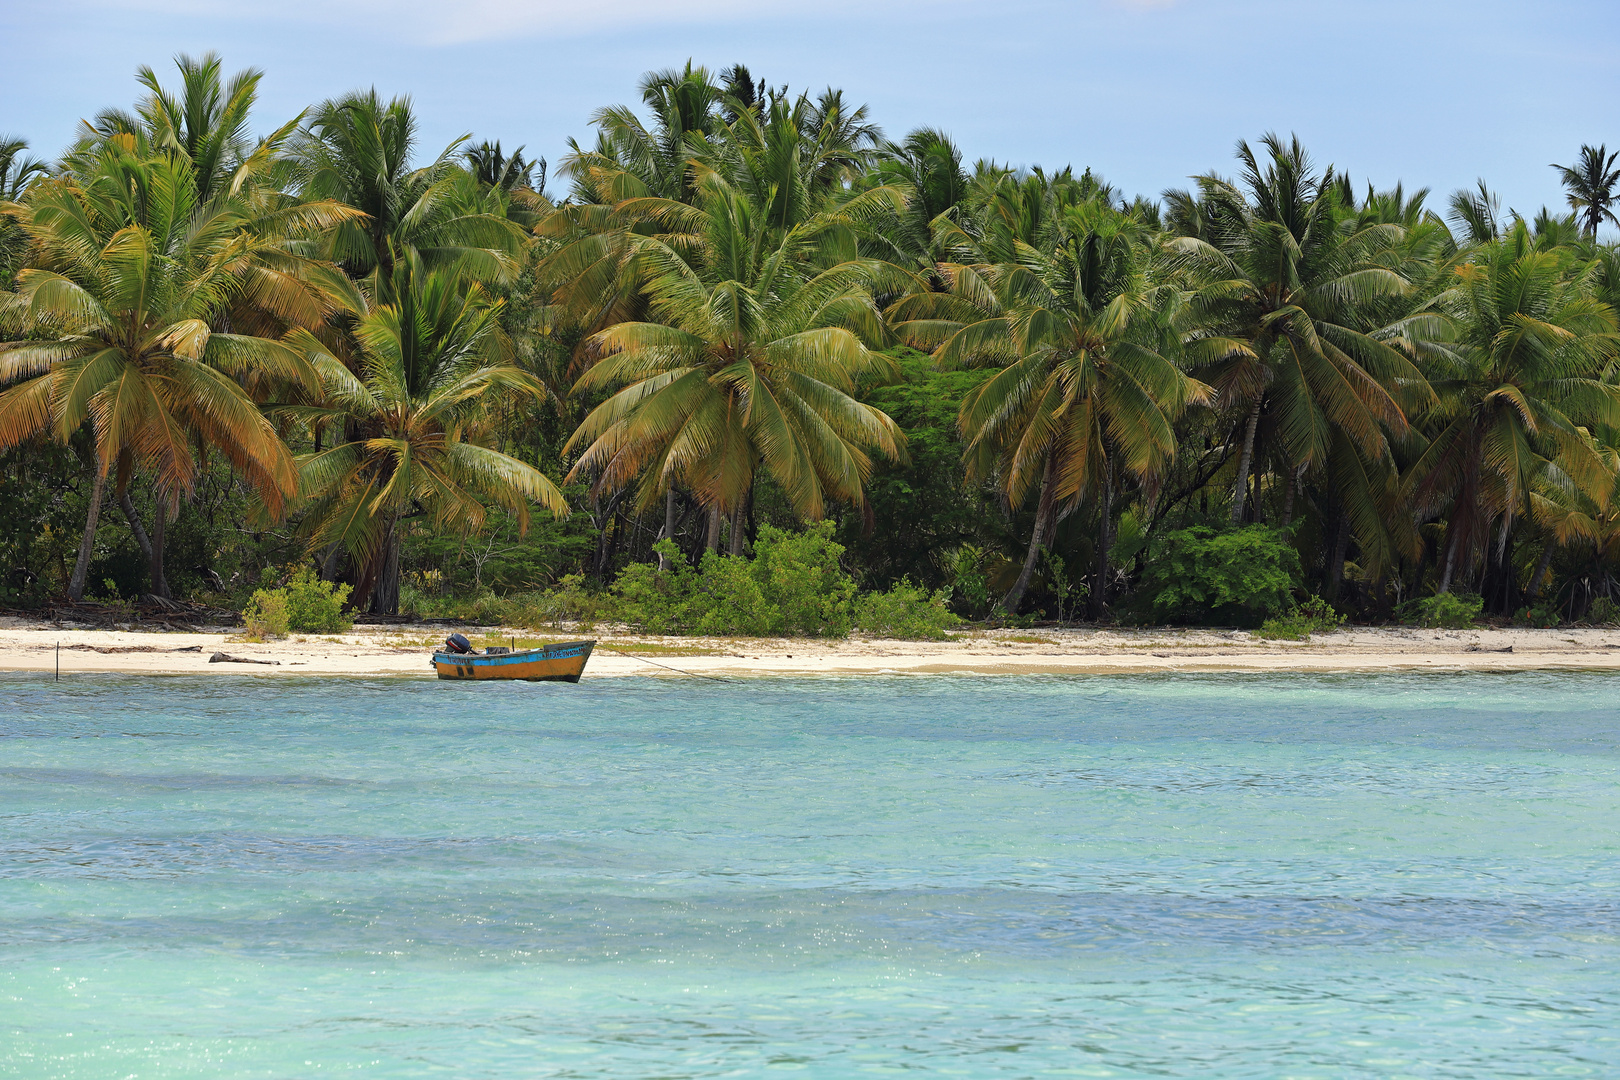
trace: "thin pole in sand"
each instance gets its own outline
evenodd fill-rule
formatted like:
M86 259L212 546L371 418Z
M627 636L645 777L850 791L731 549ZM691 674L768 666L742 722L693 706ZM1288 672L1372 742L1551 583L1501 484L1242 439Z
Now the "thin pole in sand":
M55 681L60 682L60 642L56 642L55 657Z

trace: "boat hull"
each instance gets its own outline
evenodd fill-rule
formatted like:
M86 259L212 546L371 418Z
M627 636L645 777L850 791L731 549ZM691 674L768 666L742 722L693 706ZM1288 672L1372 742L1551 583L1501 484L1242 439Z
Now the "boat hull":
M549 645L541 648L494 654L459 654L443 651L434 653L432 662L440 679L453 680L505 680L578 682L594 646L594 640Z

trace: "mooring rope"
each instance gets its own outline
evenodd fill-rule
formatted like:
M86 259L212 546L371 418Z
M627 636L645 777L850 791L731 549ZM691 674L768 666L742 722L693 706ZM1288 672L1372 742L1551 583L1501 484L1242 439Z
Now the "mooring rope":
M704 678L728 684L732 680L721 677L688 671L642 657L637 656L600 644L596 647L630 659L661 667L687 676Z

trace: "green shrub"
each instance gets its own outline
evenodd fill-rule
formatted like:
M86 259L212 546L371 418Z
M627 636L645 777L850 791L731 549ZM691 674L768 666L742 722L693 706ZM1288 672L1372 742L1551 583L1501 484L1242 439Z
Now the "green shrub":
M583 574L571 574L563 577L548 591L533 595L535 599L532 612L535 622L527 622L523 625L554 625L561 621L572 621L588 626L593 625L603 612L603 598L601 594L588 588Z
M1398 613L1403 622L1427 628L1463 629L1473 625L1480 619L1483 606L1482 598L1462 593L1444 593L1410 601L1402 605Z
M946 630L961 623L961 619L952 613L947 606L951 590L945 588L933 593L914 584L908 579L903 579L886 592L871 592L860 597L855 603L854 624L861 632L880 637L909 640L942 640L946 638Z
M610 615L652 633L763 636L847 636L853 624L855 583L838 563L844 548L831 539L832 525L825 522L798 534L763 526L752 559L706 553L699 568L693 571L672 541L662 541L655 547L665 558L667 569L661 571L651 564L635 564L623 571L611 590Z
M284 589L260 589L254 592L242 615L246 638L257 641L284 638L289 633L290 623L288 596Z
M353 619L343 608L352 591L352 586L320 580L313 567L305 566L294 573L281 590L285 594L289 629L296 632L319 633L342 633L352 629Z
M1620 623L1620 606L1613 600L1607 597L1599 597L1593 601L1585 615L1583 621L1595 626L1605 626Z
M766 526L761 530L751 567L766 602L773 605L780 611L777 634L846 637L853 625L853 604L857 589L854 579L839 564L845 548L831 539L834 525L825 521L796 534Z
M1311 595L1302 603L1295 606L1283 615L1267 619L1255 635L1262 638L1288 640L1307 640L1312 633L1334 630L1343 624L1345 616L1339 613L1323 598Z
M256 589L242 613L247 636L257 640L285 637L288 632L323 633L340 633L352 629L353 618L342 609L352 590L351 585L320 581L313 567L303 566L295 571L282 587Z
M1550 602L1545 602L1532 607L1522 607L1514 614L1513 621L1515 625L1541 629L1556 628L1561 624L1562 619L1556 605Z
M1254 625L1286 607L1302 576L1298 555L1285 532L1255 525L1221 532L1201 525L1166 534L1160 555L1149 562L1143 582L1153 618L1166 622Z

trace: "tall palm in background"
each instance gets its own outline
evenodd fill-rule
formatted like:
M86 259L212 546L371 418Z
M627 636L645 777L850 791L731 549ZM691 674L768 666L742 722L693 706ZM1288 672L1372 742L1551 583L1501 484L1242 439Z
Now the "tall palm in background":
M1437 400L1423 415L1424 447L1404 477L1408 496L1420 513L1448 512L1438 592L1449 591L1458 573L1466 571L1494 521L1501 520L1500 549L1514 517L1525 510L1528 493L1549 465L1601 506L1607 504L1615 477L1584 431L1585 427L1620 428L1620 388L1600 376L1605 362L1615 354L1615 313L1593 294L1584 274L1572 274L1566 251L1537 251L1528 229L1521 221L1501 241L1479 248L1471 260L1456 268L1456 285L1436 305L1450 311L1456 338L1431 355L1426 367ZM1501 551L1487 553L1499 564Z
M396 261L387 301L362 314L354 333L361 352L352 372L315 335L298 330L288 340L317 372L325 392L325 407L287 409L285 414L308 420L343 419L346 437L335 446L298 459L298 476L304 514L302 528L312 550L339 543L357 565L356 602L381 615L398 612L402 519L426 514L440 530L478 531L484 523L489 501L507 508L526 530L531 500L559 517L568 513L562 493L535 466L498 451L488 419L489 401L501 394L543 398L545 387L514 363L498 322L503 303L449 271L428 272L414 256Z
M164 89L152 67L139 67L136 79L149 91L133 116L119 111L103 112L94 126L98 133L141 132L154 150L180 155L189 163L199 204L241 183L240 168L255 157L248 124L263 72L250 68L224 79L220 55L210 52L198 59L182 54L174 60L182 78L178 94ZM266 166L301 119L297 116L259 143L256 165Z
M49 175L50 169L46 163L24 153L29 146L25 140L7 135L0 135L0 203L13 202L21 198L27 187L39 178ZM0 288L6 288L27 253L27 236L10 216L0 213Z
M688 63L683 71L666 70L647 74L640 83L642 102L653 114L649 124L627 106L611 106L597 111L590 119L598 131L595 147L587 151L571 140L571 153L564 158L563 172L575 182L574 203L612 204L633 196L652 196L690 203L694 187L689 165L695 147L694 138L717 130L723 123L720 109L724 95L705 69Z
M1606 146L1583 145L1577 163L1571 166L1551 165L1558 171L1567 191L1568 204L1576 212L1589 239L1595 240L1599 228L1605 223L1620 224L1612 208L1620 198L1616 190L1620 185L1620 168L1616 168L1616 160L1620 158L1620 152L1606 152Z
M1119 470L1139 481L1152 481L1176 452L1173 422L1190 402L1208 400L1207 389L1186 376L1162 351L1180 352L1171 320L1178 293L1152 284L1148 276L1153 233L1136 215L1115 210L1099 192L1087 200L1060 209L1058 219L1038 237L1039 246L1014 238L1005 262L941 266L952 287L949 294L926 293L895 305L892 315L943 313L947 318L902 320L896 330L920 344L937 341L935 356L943 367L1001 362L1004 366L967 396L959 412L970 478L996 474L1012 506L1022 505L1032 487L1037 490L1035 519L1022 570L999 606L1016 614L1047 544L1060 506L1094 499L1100 515L1090 604L1096 618L1107 601L1113 501ZM1242 351L1241 344L1210 338L1198 347Z
M237 378L256 368L286 379L307 379L310 373L294 354L271 340L217 331L213 324L244 288L244 268L281 252L280 237L264 237L247 228L244 216L218 200L199 208L189 162L174 156L141 157L134 136L118 135L105 140L94 172L36 183L23 203L8 205L38 252L32 265L19 273L17 291L0 300L4 320L33 338L13 342L0 351L0 382L17 383L0 396L0 447L47 433L64 442L88 420L94 433L94 490L68 595L81 597L108 476L115 466L120 495L135 471L150 477L160 506L170 510L194 485L199 467L193 445L221 453L239 470L266 507L277 512L296 489L291 455ZM327 204L313 204L285 220L288 228L314 230L334 227L353 213ZM161 508L151 537L153 592L165 594ZM308 304L307 284L284 279L286 307Z
M884 142L873 165L861 182L866 186L888 185L902 188L909 193L905 209L895 214L892 223L877 222L874 230L884 255L889 261L930 270L936 263L949 261L949 255L936 240L935 221L942 215L952 213L964 204L970 192L970 177L963 167L961 151L947 135L933 128L918 128L899 143Z
M331 200L348 205L366 215L342 222L326 238L322 254L341 265L354 279L372 277L375 290L391 288L395 263L401 256L417 257L430 269L447 268L488 282L508 280L516 274L523 237L520 229L481 201L476 179L456 165L457 150L468 137L455 140L427 165L416 169L412 164L418 123L408 97L383 101L374 89L326 101L311 112L295 150L305 198Z
M633 251L633 236L658 234L663 226L642 210L663 200L690 204L696 196L692 164L702 136L722 128L721 104L726 97L703 68L688 64L684 71L652 72L641 81L643 103L651 110L651 119L645 121L626 105L601 109L591 118L598 131L595 149L585 150L572 140L561 171L573 181L573 196L541 220L533 229L545 247L537 268L544 297L559 319L582 330L584 338L616 322L645 319L647 312Z
M657 322L626 322L610 327L595 338L605 357L580 378L578 392L618 389L583 421L568 447L584 447L572 475L592 476L599 488L612 490L640 480L644 504L678 481L692 490L710 513L708 547L718 548L722 518L740 513L758 470L766 470L798 513L819 520L833 498L860 506L873 452L901 457L904 439L889 417L851 397L858 378L887 362L867 347L881 342L885 330L870 294L881 267L851 260L820 270L819 257L849 218L817 218L781 232L770 225L771 210L713 173L701 177L696 208L672 200L647 209L668 223L663 236L636 238L636 255ZM896 200L893 191L865 193L844 209L846 214ZM733 550L740 550L740 519L733 524Z
M1409 359L1362 318L1365 305L1407 294L1411 283L1387 265L1386 250L1400 239L1399 225L1340 222L1331 169L1318 175L1301 145L1268 134L1262 141L1264 161L1245 143L1239 143L1243 188L1212 175L1199 178L1196 222L1200 234L1172 239L1170 248L1197 285L1188 306L1198 321L1250 344L1243 353L1228 353L1204 374L1224 404L1239 408L1239 454L1232 489L1231 521L1241 521L1248 505L1250 473L1262 418L1269 420L1291 470L1325 465L1337 430L1367 460L1389 459L1387 434L1406 431L1406 408L1423 399L1422 378ZM1194 201L1182 193L1172 201L1185 205Z
M7 135L0 135L0 201L15 201L20 198L27 186L37 178L49 175L50 169L47 163L24 153L29 148L26 140Z

